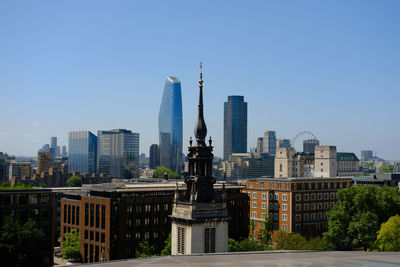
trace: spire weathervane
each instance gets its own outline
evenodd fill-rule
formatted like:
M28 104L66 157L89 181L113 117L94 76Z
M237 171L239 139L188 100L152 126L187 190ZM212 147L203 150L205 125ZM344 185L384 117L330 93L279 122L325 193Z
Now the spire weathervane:
M207 128L204 120L203 109L203 86L202 71L203 65L202 67L202 62L200 62L200 68L199 93L199 94L198 117L194 132L197 142L198 145L202 146L206 146L205 142L205 138L207 134Z

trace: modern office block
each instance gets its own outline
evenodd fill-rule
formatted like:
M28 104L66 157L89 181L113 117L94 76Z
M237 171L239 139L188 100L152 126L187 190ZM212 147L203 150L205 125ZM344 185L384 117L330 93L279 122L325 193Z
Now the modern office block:
M291 142L290 139L286 139L278 138L276 140L276 148L283 147L289 147L291 146Z
M361 152L361 161L368 161L373 159L373 151L371 150L364 150L362 151Z
M154 169L158 166L160 166L160 155L159 146L156 144L152 144L150 147L149 155L150 155L149 163L149 167L150 169Z
M97 137L92 133L88 131L76 131L72 132L69 132L69 148L70 154L68 160L68 172L79 172L82 174L91 174L96 173Z
M263 143L263 153L267 153L271 155L271 156L275 156L276 152L276 132L274 131L265 130L264 134Z
M320 145L320 144L319 140L315 139L308 139L303 141L303 152L306 153L314 153L315 147Z
M159 131L160 165L167 167L178 173L181 173L182 157L182 138L183 132L182 109L182 105L181 84L178 78L174 77L167 77L165 85L161 104L160 108L158 121Z
M102 173L110 176L113 178L122 178L127 179L137 177L137 173L139 160L139 134L125 129L114 129L116 130L104 131L98 131L97 156L97 173Z
M244 102L244 96L228 96L228 101L224 103L224 160L228 160L230 155L233 153L247 153L247 102Z
M64 147L63 145L62 150L61 156L63 157L67 157L67 150L65 145Z
M50 149L51 159L54 159L57 155L57 137L51 137L51 144Z

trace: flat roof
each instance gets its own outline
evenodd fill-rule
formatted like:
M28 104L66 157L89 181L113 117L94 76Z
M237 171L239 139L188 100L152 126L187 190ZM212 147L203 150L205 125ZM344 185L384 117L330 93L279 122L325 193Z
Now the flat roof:
M361 266L382 267L399 266L400 260L400 252L375 252L353 251L263 251L259 252L245 252L204 254L143 258L113 261L100 263L93 263L89 266L119 267L138 266L144 267L155 266L183 266L226 266L230 267L255 266L291 266L295 267L302 266L311 266L315 267L322 266L335 266L339 267L352 266Z
M276 181L293 182L300 181L298 182L304 181L311 182L320 181L324 181L343 180L351 180L354 178L352 177L323 177L325 178L317 177L280 177L278 178L261 178L247 179L250 181L258 180L269 181Z

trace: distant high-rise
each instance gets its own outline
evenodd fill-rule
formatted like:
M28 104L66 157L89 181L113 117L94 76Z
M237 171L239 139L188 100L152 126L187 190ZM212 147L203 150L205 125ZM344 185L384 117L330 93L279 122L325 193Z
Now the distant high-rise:
M60 157L61 155L61 147L59 146L57 146L57 150L56 157Z
M183 131L182 108L181 82L175 77L167 77L165 85L161 104L160 108L158 121L159 133L160 165L167 167L178 173L181 173L182 157L182 139Z
M76 131L72 132L69 132L69 150L70 154L68 160L68 172L79 172L82 174L91 174L96 173L96 166L97 144L97 137L92 133L88 131Z
M50 151L51 159L54 159L57 155L57 137L51 137L51 142Z
M62 152L61 156L63 157L67 157L67 151L66 146L63 146L62 148Z
M371 150L364 150L362 151L361 152L361 161L368 161L373 159L373 151Z
M315 139L308 139L303 141L303 152L306 153L314 153L315 147L320 145L320 144L319 140Z
M261 156L261 155L263 152L263 139L264 138L261 137L257 138L257 142L256 153L257 156Z
M160 155L159 146L156 144L152 144L150 147L149 155L150 155L149 163L149 167L150 169L154 169L158 166L160 165Z
M272 156L275 156L276 152L276 132L274 131L265 130L263 140L263 153L267 153Z
M97 173L103 173L112 177L113 178L123 178L127 179L137 177L137 173L139 161L139 134L123 129L114 129L116 130L104 131L98 131L97 160ZM71 151L69 151L70 155Z
M277 138L276 141L276 148L283 147L290 147L291 145L290 139L285 139Z
M224 160L228 160L230 155L233 153L247 153L247 102L244 102L244 96L228 96L228 101L224 103Z

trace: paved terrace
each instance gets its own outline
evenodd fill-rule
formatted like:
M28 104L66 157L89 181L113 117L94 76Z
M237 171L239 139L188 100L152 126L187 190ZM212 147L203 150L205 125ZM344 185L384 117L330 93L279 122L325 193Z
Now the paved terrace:
M185 266L196 267L216 266L221 267L225 266L230 267L238 267L247 266L256 267L265 266L288 267L310 266L314 267L325 266L350 267L364 266L383 267L400 266L400 253L394 252L373 252L351 251L327 251L323 252L315 251L264 251L261 252L217 253L213 254L178 256L171 256L124 260L90 264L87 266L96 267L148 267L152 266L181 267Z

